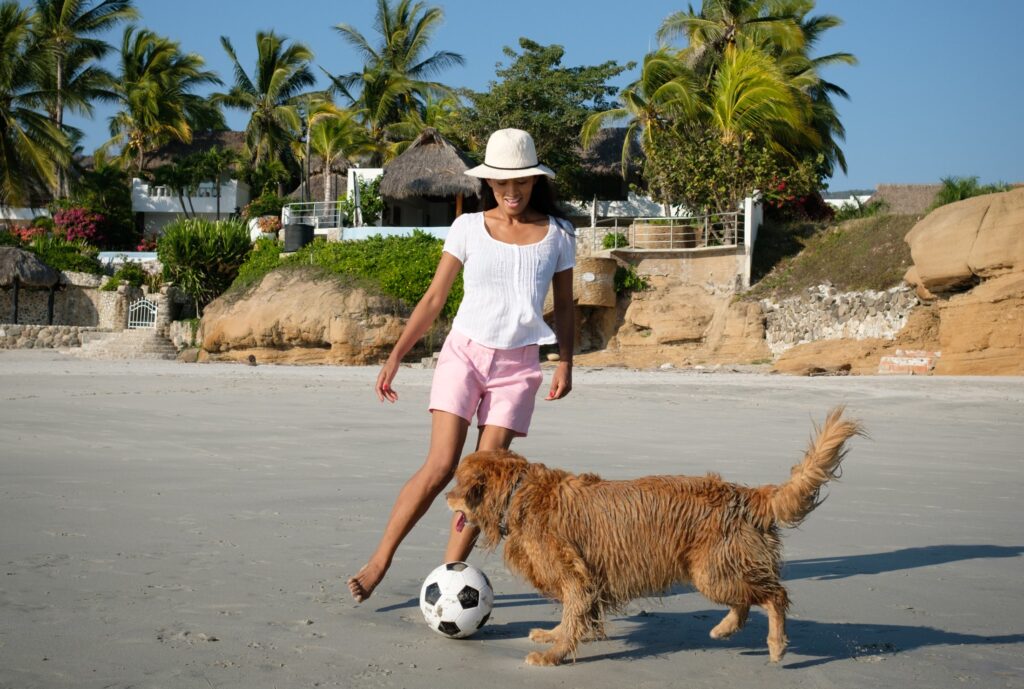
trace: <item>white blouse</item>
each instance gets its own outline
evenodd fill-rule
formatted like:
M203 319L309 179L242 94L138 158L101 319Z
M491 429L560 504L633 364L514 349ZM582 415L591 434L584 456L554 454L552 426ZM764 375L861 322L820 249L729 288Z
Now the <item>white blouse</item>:
M575 236L569 223L549 216L548 232L540 241L527 245L518 245L502 242L492 238L485 226L483 213L472 213L457 217L447 235L443 250L463 263L464 296L453 323L453 328L467 337L485 346L498 349L511 349L533 344L551 344L557 341L552 329L544 322L542 313L544 301L554 273L572 268L575 264Z

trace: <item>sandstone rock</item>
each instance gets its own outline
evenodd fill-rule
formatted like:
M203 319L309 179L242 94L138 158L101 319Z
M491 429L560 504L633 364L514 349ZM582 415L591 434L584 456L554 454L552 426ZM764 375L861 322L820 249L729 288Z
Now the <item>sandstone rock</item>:
M968 263L974 275L984 278L993 277L1011 272L1024 271L1024 187L1007 192L981 197L990 199L990 204L979 228L977 238L968 257Z
M987 281L968 293L956 296L939 305L939 346L943 354L935 369L936 374L959 375L1024 375L1024 272L1017 272Z
M404 327L403 308L394 300L355 286L344 286L333 280L316 277L306 271L274 271L266 276L256 288L240 299L221 297L206 307L201 326L202 360L245 360L252 354L262 363L304 363L365 364L375 363L386 357Z
M727 302L727 298L710 294L699 286L684 283L679 277L650 276L651 291L632 293L623 316L623 323L617 334L618 344L625 346L678 345L700 344L703 340L706 330L712 319L719 304Z
M883 353L892 348L891 340L877 339L855 340L825 340L803 344L785 351L774 364L773 371L780 373L799 375L820 375L846 373L864 375L877 373L879 361Z
M910 247L920 284L933 293L957 289L983 278L995 276L1016 270L1024 270L1024 187L1002 193L984 195L938 208L914 226L905 238Z

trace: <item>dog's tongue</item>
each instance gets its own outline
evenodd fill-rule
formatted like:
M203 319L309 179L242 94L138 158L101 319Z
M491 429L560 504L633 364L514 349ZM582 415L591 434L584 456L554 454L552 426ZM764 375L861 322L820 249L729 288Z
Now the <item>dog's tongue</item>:
M466 518L464 513L459 512L457 521L455 527L456 531L460 533L464 529L466 522Z

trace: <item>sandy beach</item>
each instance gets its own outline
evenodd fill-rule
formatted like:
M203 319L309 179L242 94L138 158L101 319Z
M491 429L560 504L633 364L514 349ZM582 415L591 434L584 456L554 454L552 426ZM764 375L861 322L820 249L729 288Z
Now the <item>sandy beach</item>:
M871 434L853 441L842 480L829 487L830 498L798 529L785 532L786 580L794 604L788 622L789 653L779 666L767 663L766 618L756 609L746 629L725 642L707 637L725 610L686 588L634 604L609 622L609 640L585 644L575 664L553 669L525 666L529 628L556 624L561 610L506 571L499 553L474 552L471 561L491 575L498 604L482 633L463 641L448 640L426 629L416 603L421 580L438 562L446 537L448 510L439 500L403 545L388 577L369 601L356 606L344 591L344 579L362 564L377 540L396 492L425 454L429 417L425 409L431 370L403 369L395 381L400 403L382 406L371 392L377 369L90 361L55 352L0 351L0 685L3 689L113 687L393 687L398 688L627 687L1024 687L1024 596L1020 587L1024 558L1024 378L788 377L751 374L577 369L573 394L563 402L540 402L531 434L513 447L535 461L612 478L717 471L730 480L751 484L783 481L828 408L844 402Z

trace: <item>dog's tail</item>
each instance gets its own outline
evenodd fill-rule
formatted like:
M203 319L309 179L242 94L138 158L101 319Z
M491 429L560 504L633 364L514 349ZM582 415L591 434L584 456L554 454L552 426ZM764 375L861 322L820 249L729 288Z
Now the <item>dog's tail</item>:
M792 527L801 523L825 498L818 498L821 487L830 480L838 479L840 475L840 466L846 454L845 442L855 435L865 435L859 422L841 419L845 407L840 406L831 410L821 428L816 427L816 433L801 462L792 467L790 479L785 483L774 487L770 494L768 506L772 520L782 526Z

